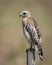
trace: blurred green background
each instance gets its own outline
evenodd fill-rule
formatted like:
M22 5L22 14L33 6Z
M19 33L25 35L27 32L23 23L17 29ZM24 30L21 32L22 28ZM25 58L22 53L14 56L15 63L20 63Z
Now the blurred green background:
M26 55L25 51L27 47L28 49L29 45L28 46L27 42L23 35L22 30L21 19L19 17L19 13L23 10L27 10L31 12L31 13L34 17L38 23L41 29L42 35L42 41L44 56L44 61L42 62L41 63L38 57L38 54L36 54L36 65L52 65L52 50L51 52L52 48L52 0L0 0L0 65L26 65Z

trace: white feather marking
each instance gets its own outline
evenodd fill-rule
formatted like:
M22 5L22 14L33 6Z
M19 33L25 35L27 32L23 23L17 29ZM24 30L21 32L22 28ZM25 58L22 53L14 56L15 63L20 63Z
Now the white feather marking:
M43 56L40 55L40 57L43 61Z
M36 28L33 27L33 29L35 32L34 31L35 36L35 40L38 42L38 37L37 33Z
M41 44L42 39L40 38L39 40Z

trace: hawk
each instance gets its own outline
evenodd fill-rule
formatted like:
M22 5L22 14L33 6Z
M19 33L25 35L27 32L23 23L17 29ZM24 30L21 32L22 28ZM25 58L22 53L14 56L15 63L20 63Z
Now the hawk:
M29 44L31 44L30 48L32 48L32 45L38 53L39 55L40 60L44 61L43 60L43 54L41 41L41 34L40 29L38 24L32 16L29 11L22 11L20 14L20 15L22 18L22 23L23 33L26 39L28 40Z

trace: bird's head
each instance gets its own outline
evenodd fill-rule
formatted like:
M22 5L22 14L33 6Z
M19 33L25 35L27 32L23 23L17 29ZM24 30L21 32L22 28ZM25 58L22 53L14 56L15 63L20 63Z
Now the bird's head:
M22 11L19 16L21 16L23 18L30 17L31 15L29 11Z

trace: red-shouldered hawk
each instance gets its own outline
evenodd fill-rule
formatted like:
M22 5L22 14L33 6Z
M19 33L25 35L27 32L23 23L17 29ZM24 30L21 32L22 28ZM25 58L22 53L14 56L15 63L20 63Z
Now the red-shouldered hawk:
M42 59L43 61L43 54L41 41L41 34L39 26L35 20L30 13L31 12L26 11L22 11L20 14L21 18L22 16L22 21L23 33L26 38L31 45L30 48L32 48L32 45L38 53L41 61Z

